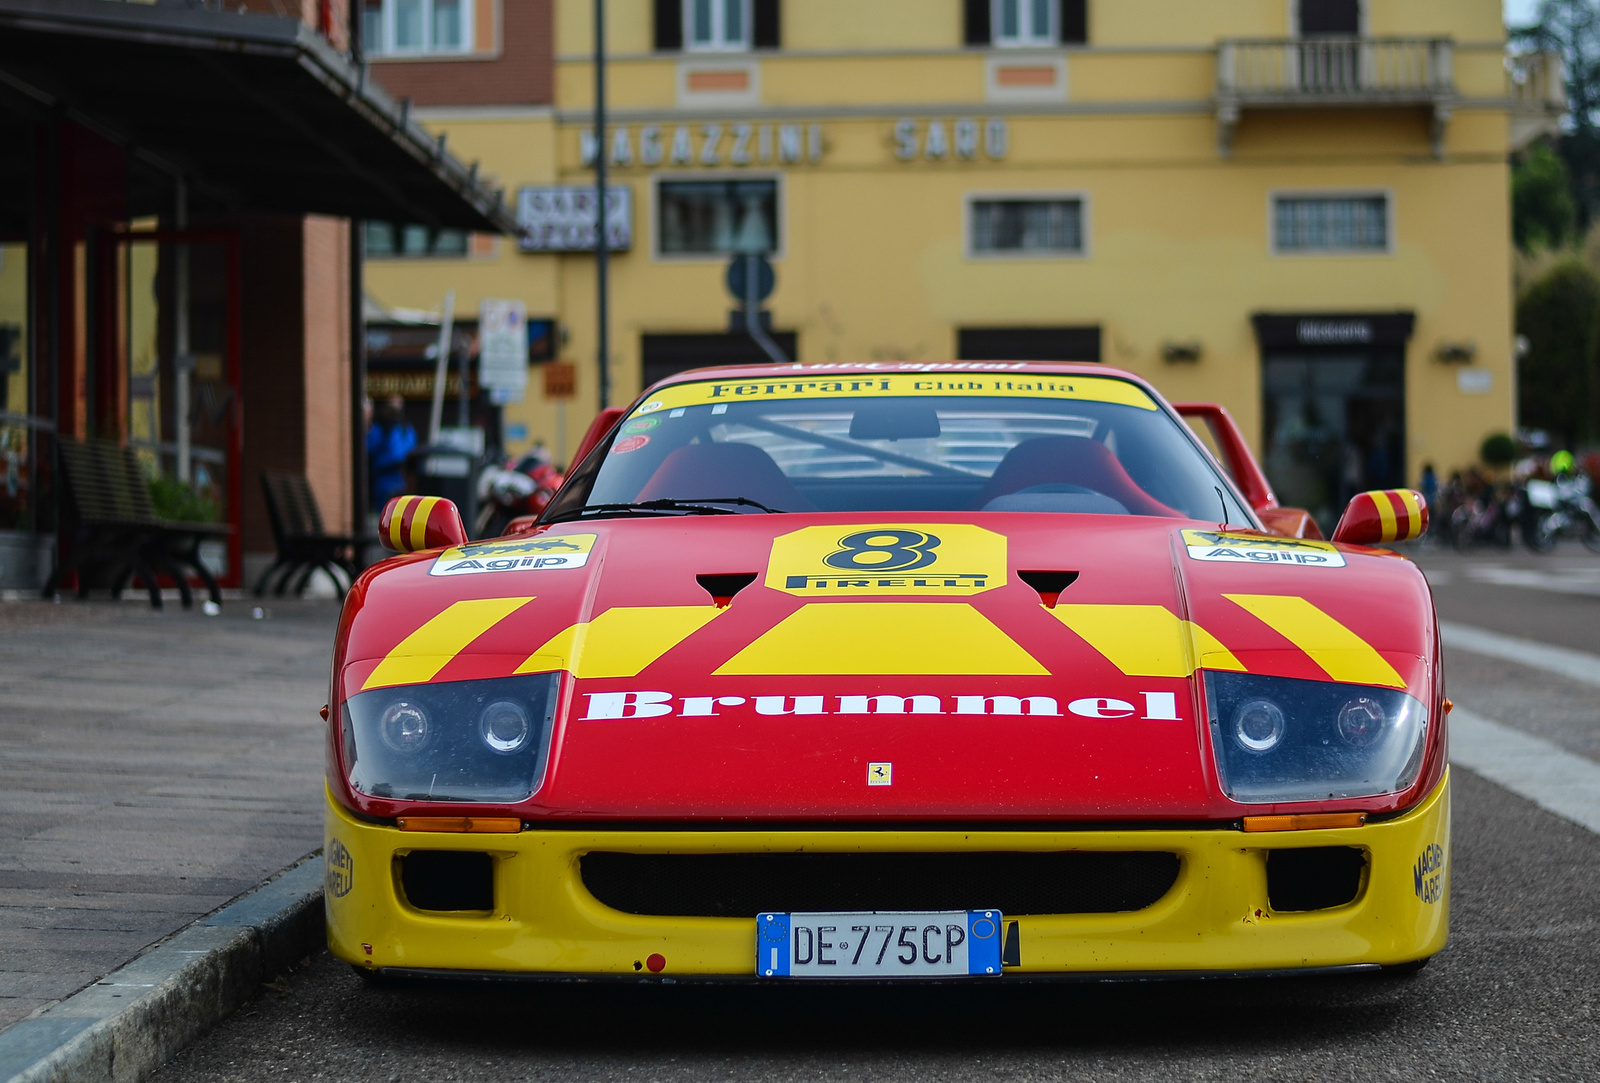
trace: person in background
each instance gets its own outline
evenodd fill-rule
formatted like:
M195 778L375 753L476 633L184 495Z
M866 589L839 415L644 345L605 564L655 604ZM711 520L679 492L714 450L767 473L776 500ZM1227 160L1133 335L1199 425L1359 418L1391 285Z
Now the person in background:
M418 438L414 427L405 419L402 399L397 395L385 400L376 410L367 432L368 467L372 511L380 511L389 499L402 493L406 484L404 468L408 457L417 446Z
M1429 462L1423 464L1419 489L1431 514L1436 510L1439 488L1438 478L1433 464Z

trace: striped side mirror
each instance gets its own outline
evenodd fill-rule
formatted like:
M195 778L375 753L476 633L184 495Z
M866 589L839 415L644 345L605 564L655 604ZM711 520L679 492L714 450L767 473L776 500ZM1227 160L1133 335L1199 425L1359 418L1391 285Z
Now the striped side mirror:
M453 502L445 498L429 496L402 495L392 498L384 507L379 524L379 536L384 547L399 552L407 552L464 545L468 539L460 514Z
M1414 540L1422 536L1427 529L1429 518L1427 503L1419 492L1407 489L1366 491L1353 497L1336 527L1331 541L1361 545L1375 545Z

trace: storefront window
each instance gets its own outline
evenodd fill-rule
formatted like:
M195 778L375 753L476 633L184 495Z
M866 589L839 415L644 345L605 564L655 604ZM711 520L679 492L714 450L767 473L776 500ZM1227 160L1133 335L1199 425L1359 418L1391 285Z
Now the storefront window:
M662 181L658 187L657 227L659 252L663 255L716 255L740 251L771 251L779 248L778 197L776 179L728 181Z
M434 230L422 225L397 225L390 223L368 221L365 225L365 255L370 258L462 258L468 254L468 236L465 231L445 229Z
M1405 478L1403 351L1379 347L1367 352L1335 350L1267 354L1263 359L1264 428L1265 442L1264 468L1282 504L1309 509L1325 534L1330 533L1350 497L1361 491L1402 486Z

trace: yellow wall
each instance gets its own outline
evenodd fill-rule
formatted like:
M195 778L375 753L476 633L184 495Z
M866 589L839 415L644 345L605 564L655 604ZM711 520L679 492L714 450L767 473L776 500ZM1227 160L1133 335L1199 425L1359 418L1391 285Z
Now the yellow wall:
M1484 434L1512 427L1513 398L1506 106L1498 0L1372 0L1368 26L1375 35L1445 36L1477 46L1455 50L1456 102L1439 158L1433 154L1428 107L1245 110L1227 157L1218 152L1214 44L1221 38L1285 35L1290 0L1093 0L1090 47L1056 51L1067 67L1067 94L1056 103L988 100L985 64L1002 51L960 49L960 4L952 0L792 0L784 5L783 52L712 58L651 53L648 0L610 0L611 106L637 145L641 124L691 125L698 149L702 123L821 124L826 148L820 163L744 166L744 173L781 176L783 249L774 260L779 284L770 305L778 328L797 331L801 361L952 358L958 327L1100 324L1104 361L1148 376L1170 397L1221 400L1259 443L1261 418L1260 358L1251 314L1413 310L1418 320L1407 354L1408 477L1429 460L1443 470L1472 461ZM586 254L525 256L505 241L493 260L369 264L368 284L384 303L434 308L446 288L457 289L458 311L474 309L479 296L524 297L532 315L556 315L563 329L562 357L580 364L579 396L568 409L567 450L595 409L594 259ZM644 168L636 164L611 173L634 191L634 248L612 259L612 402L624 404L639 390L641 334L724 331L731 302L721 284L726 259L661 259L652 253L652 177L739 173L739 167ZM557 0L557 115L517 120L455 116L432 123L507 185L588 182L593 173L579 164L579 137L591 105L590 0ZM970 259L963 249L964 197L982 192L1071 192L1086 197L1089 249L1083 258ZM1360 255L1275 255L1270 248L1269 201L1275 190L1380 189L1393 197L1392 250ZM896 120L1004 118L1010 149L1003 160L899 162L893 154ZM759 67L760 99L750 105L688 108L678 103L680 62L753 62ZM1470 396L1457 390L1456 368L1433 359L1439 342L1473 342L1494 390ZM551 442L556 408L542 399L536 372L527 404L507 408L506 417ZM1201 342L1198 364L1164 362L1162 344Z

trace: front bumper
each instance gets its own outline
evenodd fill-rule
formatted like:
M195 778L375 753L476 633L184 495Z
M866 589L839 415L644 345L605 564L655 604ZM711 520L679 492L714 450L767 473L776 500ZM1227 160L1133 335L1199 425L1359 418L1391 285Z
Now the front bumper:
M660 853L1169 851L1181 859L1177 881L1156 904L1133 912L1017 916L1021 963L1006 967L1007 975L1273 971L1401 964L1429 957L1443 948L1448 935L1450 794L1448 773L1427 800L1398 818L1354 828L1254 833L1225 829L1079 830L705 830L536 829L508 835L410 832L357 820L329 797L325 836L328 942L336 957L371 970L554 975L637 976L653 954L666 960L660 976L752 977L756 950L756 918L640 916L605 907L584 889L578 859L589 851ZM1319 911L1276 912L1268 904L1267 854L1275 849L1352 846L1367 856L1361 888L1352 902ZM492 911L422 911L409 904L400 883L399 857L429 850L485 852L494 867Z

